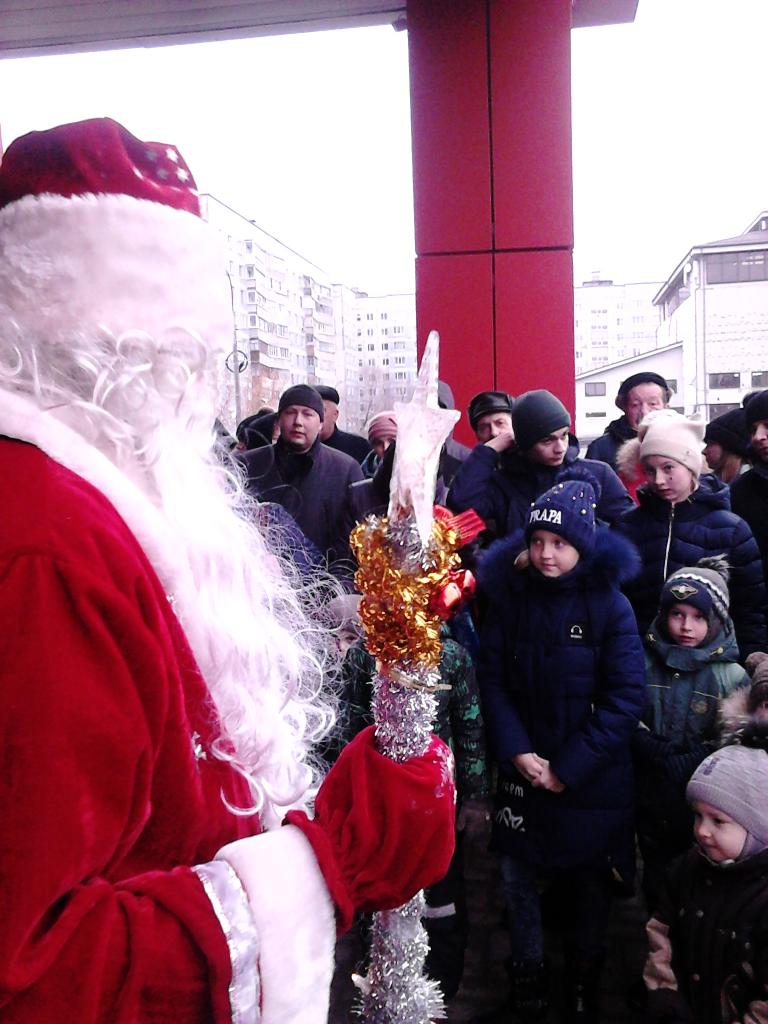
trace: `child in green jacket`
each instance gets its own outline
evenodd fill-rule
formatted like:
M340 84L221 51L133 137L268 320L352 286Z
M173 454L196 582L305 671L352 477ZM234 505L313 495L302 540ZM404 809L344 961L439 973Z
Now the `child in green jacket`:
M664 584L658 614L645 638L646 704L633 743L636 778L636 828L644 866L643 887L648 905L652 910L668 864L690 846L692 819L685 797L685 787L696 768L718 746L720 704L732 691L749 684L747 674L737 662L738 650L729 610L728 569L723 557L703 558L695 566L678 569Z

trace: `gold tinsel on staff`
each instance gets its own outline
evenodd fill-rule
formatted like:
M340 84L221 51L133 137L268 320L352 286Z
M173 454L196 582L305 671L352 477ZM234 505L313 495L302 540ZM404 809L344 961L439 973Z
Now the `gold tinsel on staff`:
M436 668L440 659L440 626L442 618L434 606L434 598L448 583L461 564L457 551L460 540L458 532L443 522L435 520L422 564L416 573L406 570L394 556L388 517L372 517L356 527L351 536L351 544L359 565L355 578L357 587L363 596L360 607L360 615L365 629L368 651L384 665L420 663L427 668Z

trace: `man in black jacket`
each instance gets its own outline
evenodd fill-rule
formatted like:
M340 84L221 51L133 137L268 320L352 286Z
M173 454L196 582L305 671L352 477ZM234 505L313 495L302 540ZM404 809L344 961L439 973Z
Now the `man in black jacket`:
M322 443L333 449L348 455L361 464L371 450L371 446L367 439L360 435L340 430L336 425L339 414L339 407L340 397L336 388L325 385L317 385L315 389L323 399L324 413L320 431L320 439Z
M354 522L350 503L349 488L351 483L363 479L362 471L354 459L321 443L320 432L324 414L323 400L317 390L302 383L287 389L280 398L278 413L280 436L275 444L243 453L240 457L247 471L247 489L253 496L281 504L293 517L300 528L324 555L331 572L346 584L351 582L354 564L349 547L349 535Z
M650 411L666 407L672 394L665 379L657 373L647 371L634 374L621 382L615 401L616 406L622 411L622 415L608 424L603 434L589 444L585 457L607 463L613 470L617 472L616 457L618 450L624 442L637 436L637 428L643 417Z

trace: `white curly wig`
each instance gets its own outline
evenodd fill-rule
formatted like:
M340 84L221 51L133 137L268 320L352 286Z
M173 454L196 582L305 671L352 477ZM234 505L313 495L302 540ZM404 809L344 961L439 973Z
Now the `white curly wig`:
M117 195L64 198L45 195L21 199L0 210L0 429L17 437L25 433L23 408L31 409L27 441L47 422L55 421L58 450L47 452L103 488L136 534L173 601L219 713L221 733L214 752L249 780L253 804L239 813L258 811L267 828L278 824L286 807L300 805L315 782L310 750L334 717L323 683L333 668L326 631L306 616L306 593L275 553L249 519L249 502L233 464L227 466L214 450L217 373L231 344L233 324L225 258L213 230L191 214L150 202Z

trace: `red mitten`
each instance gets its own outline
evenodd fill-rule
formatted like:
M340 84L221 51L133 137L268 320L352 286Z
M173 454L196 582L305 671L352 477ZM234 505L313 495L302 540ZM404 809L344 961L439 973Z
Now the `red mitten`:
M455 793L452 775L452 756L448 747L434 736L426 753L400 764L389 759L375 749L374 728L368 727L346 746L321 786L316 799L314 820L301 811L290 811L285 820L301 829L311 844L337 910L338 929L341 934L351 924L355 911L389 910L404 903L418 891L444 878L454 849L455 821Z

